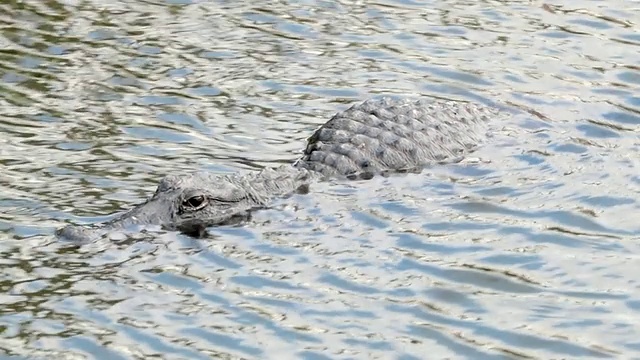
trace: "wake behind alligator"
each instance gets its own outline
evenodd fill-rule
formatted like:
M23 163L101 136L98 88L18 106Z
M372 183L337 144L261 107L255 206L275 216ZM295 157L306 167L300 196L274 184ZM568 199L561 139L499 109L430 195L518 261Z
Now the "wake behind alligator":
M68 226L58 231L58 235L73 240L92 240L110 232L136 225L158 225L168 230L177 230L193 236L202 236L210 226L233 223L246 219L253 210L266 207L273 198L293 193L305 188L312 182L330 178L368 178L381 173L418 170L432 164L458 161L481 144L489 135L488 122L500 114L498 109L483 105L463 102L382 98L364 101L336 114L309 137L303 156L292 164L245 174L223 175L202 172L167 176L161 180L155 193L148 200L106 223L92 226Z

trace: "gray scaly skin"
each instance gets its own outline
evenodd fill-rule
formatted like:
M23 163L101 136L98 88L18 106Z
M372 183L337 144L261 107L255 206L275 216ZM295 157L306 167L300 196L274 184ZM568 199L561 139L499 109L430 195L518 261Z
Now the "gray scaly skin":
M271 199L304 190L311 182L335 177L368 178L380 173L418 170L431 164L459 161L465 155L477 148L487 136L487 121L499 116L499 111L494 108L472 103L382 98L364 101L336 114L310 136L302 157L293 164L241 175L219 175L201 172L167 176L161 180L154 195L146 201L105 224L89 227L70 225L60 230L57 235L74 240L93 240L106 233L133 225L151 224L197 236L203 235L207 227L233 223L246 219L252 210L267 206Z

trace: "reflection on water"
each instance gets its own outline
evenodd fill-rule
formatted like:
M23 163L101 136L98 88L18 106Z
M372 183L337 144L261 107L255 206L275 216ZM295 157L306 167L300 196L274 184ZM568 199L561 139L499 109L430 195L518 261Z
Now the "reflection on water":
M43 1L0 1L0 164L0 278L0 355L36 358L299 358L312 359L357 358L520 358L637 357L640 349L635 325L640 321L640 293L635 274L640 249L638 224L640 99L639 36L640 11L628 1L569 1L547 4L511 1L251 2L201 1ZM295 160L309 134L335 112L353 102L379 95L419 95L507 104L525 111L502 125L494 140L462 164L442 166L418 174L356 182L316 184L310 193L279 200L244 226L214 228L205 240L172 233L149 231L117 244L101 241L83 246L58 241L52 232L67 222L95 222L146 198L164 174L204 169L218 173L254 170Z

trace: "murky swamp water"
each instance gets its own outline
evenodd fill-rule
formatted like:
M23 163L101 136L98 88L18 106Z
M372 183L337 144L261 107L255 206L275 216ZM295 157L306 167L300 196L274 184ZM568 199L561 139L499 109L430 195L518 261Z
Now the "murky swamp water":
M233 359L640 358L640 290L637 273L640 266L640 2L628 0L539 2L533 1L187 1L0 0L0 357L8 359ZM501 103L525 110L504 123L502 133L463 163L436 167L417 174L355 182L333 182L314 185L309 194L283 198L242 226L214 227L207 238L197 239L170 232L143 232L124 242L99 241L81 246L58 240L53 232L65 224L98 222L147 198L164 175L196 170L226 173L251 171L294 161L311 132L336 112L359 100L383 95L435 97Z

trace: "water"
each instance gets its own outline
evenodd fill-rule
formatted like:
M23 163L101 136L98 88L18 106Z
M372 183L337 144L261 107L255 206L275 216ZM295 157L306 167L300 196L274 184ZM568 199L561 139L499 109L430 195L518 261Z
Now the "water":
M639 265L640 131L640 4L636 1L568 1L553 3L510 1L309 1L299 2L26 0L0 2L0 163L0 354L6 359L208 359L212 358L277 359L570 358L639 358L640 291L636 273ZM524 111L503 124L496 138L461 164L435 167L420 174L347 183L336 182L313 185L311 193L279 200L243 226L214 228L205 240L168 232L148 231L121 242L100 241L79 247L56 239L53 232L68 222L92 224L147 198L163 175L199 169L228 173L287 163L298 157L307 136L335 112L365 98L384 95L436 97L502 103Z

